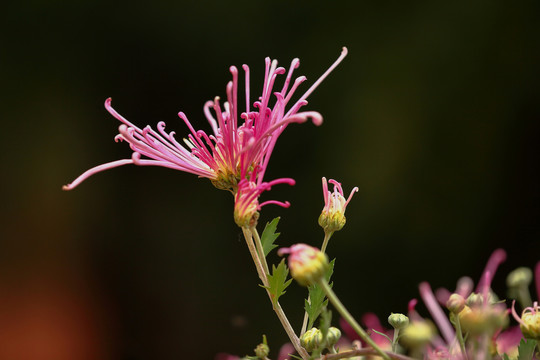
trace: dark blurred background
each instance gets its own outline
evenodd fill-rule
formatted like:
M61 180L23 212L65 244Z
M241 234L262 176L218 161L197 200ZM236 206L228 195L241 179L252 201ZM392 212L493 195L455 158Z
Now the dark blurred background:
M371 310L384 319L391 312L405 312L407 300L416 296L419 281L453 289L459 276L468 275L477 280L492 250L503 246L510 256L496 277L494 287L504 297L504 275L519 265L532 267L540 258L539 233L539 99L539 1L393 1L373 2L333 1L123 2L50 0L12 3L0 12L1 44L0 52L2 147L0 254L0 360L35 359L212 359L217 352L248 354L266 333L274 356L286 338L258 281L241 233L232 220L232 196L213 188L209 181L164 168L128 166L97 175L72 192L61 192L61 187L92 166L131 156L127 145L113 142L119 123L103 109L103 102L109 96L120 113L140 126L164 121L182 137L188 131L175 114L182 109L197 127L209 130L202 112L203 103L217 95L224 97L229 65L251 65L253 95L260 93L266 55L287 66L295 56L302 60L297 74L307 75L309 85L336 59L343 45L349 47L349 56L310 98L309 109L321 112L326 120L320 129L311 124L291 125L278 142L266 178L294 177L298 185L277 187L265 197L291 201L291 209L265 207L259 225L281 215L279 244L284 246L303 241L319 247L324 235L316 222L322 207L321 176L341 180L347 194L354 185L361 188L347 210L348 225L331 240L328 251L336 258L335 289L355 316ZM293 284L282 301L296 329L301 325L304 290Z

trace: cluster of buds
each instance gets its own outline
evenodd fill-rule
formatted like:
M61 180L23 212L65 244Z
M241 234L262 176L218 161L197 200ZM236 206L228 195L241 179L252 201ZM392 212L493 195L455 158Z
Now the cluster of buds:
M464 330L474 335L485 333L493 334L495 331L504 327L508 324L508 313L505 306L501 303L497 303L489 295L486 300L482 294L472 293L467 300L462 309L457 315Z
M300 340L301 344L308 352L312 352L317 349L326 348L330 349L338 342L341 337L341 332L338 328L334 327L329 328L325 339L322 332L322 331L315 327L307 331L301 336Z

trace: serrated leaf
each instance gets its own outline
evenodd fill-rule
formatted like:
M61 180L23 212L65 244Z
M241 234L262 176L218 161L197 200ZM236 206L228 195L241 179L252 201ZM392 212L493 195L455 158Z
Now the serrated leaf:
M288 280L287 279L289 271L285 263L285 259L283 259L278 266L272 265L272 275L268 275L268 279L269 287L263 287L269 290L274 306L277 304L279 298L285 293L285 289L289 286L292 281L292 278Z
M308 287L310 302L305 299L305 311L307 312L309 321L308 324L308 329L312 328L316 320L319 316L323 308L327 306L328 302L326 295L321 287L317 284L313 284ZM329 281L333 273L335 259L329 263L328 271L326 271L325 276L326 280ZM332 285L330 283L330 288Z
M528 339L529 340L521 339L518 349L519 354L517 360L530 360L533 358L534 352L537 342L536 340Z
M275 232L279 221L281 217L275 217L271 222L267 223L265 227L261 236L261 242L263 249L265 258L273 249L277 247L274 243L280 234Z

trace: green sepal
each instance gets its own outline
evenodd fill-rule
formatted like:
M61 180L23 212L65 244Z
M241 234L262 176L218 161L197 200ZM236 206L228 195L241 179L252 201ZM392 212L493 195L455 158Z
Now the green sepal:
M287 279L289 271L285 263L285 259L283 259L278 266L272 265L272 275L268 275L268 280L269 286L267 287L260 285L262 287L268 289L271 295L273 305L276 306L279 298L285 293L285 289L289 286L292 281L292 278L288 280Z
M275 217L271 222L267 223L265 227L261 236L261 242L265 258L274 248L276 248L278 245L273 244L280 234L275 232L279 221L281 217Z
M321 287L317 284L313 284L308 287L310 301L309 303L306 299L304 307L309 319L307 329L311 329L317 319L321 313L322 309L327 306L328 302L326 295ZM328 283L333 273L335 259L329 263L329 266L325 274L325 278ZM328 285L332 288L332 283Z
M517 360L530 360L532 359L534 354L534 350L537 344L537 341L532 339L524 340L526 339L521 339L518 349L519 354Z

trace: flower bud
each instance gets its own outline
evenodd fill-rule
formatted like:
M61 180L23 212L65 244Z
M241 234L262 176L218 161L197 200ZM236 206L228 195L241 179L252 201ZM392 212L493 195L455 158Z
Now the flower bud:
M297 244L287 248L281 248L278 252L279 255L290 254L288 261L291 272L291 276L301 284L301 285L306 286L316 283L322 279L329 266L327 256L318 249L305 244Z
M318 329L314 327L313 328L307 331L301 336L300 341L301 345L307 350L305 351L311 352L321 345L323 338L322 332Z
M327 334L326 341L326 346L329 348L333 346L338 342L341 337L341 332L338 328L334 327L330 327Z
M328 186L326 178L322 177L323 190L323 194L325 205L319 217L318 222L320 226L324 229L325 233L330 233L341 230L344 226L346 222L345 213L346 208L354 193L358 191L357 187L353 188L348 199L345 199L342 187L340 183L331 179L329 182L334 185L334 191L333 193L328 190Z
M533 275L532 274L532 270L526 267L519 267L510 273L507 277L506 282L508 287L528 287L532 280Z
M388 318L388 322L394 329L399 330L406 328L409 324L409 318L403 314L399 313L391 313L391 314Z
M522 314L520 324L520 328L524 337L529 339L540 340L540 307L536 301L533 307L529 307L524 310Z
M435 330L434 326L431 322L425 321L412 321L403 331L402 340L406 346L416 348L424 345L430 342L430 341L435 334Z
M493 304L495 305L481 306L483 305L470 307L465 305L463 309L458 315L463 329L473 335L486 334L493 334L496 330L505 326L508 321L508 314L504 306Z
M260 343L255 349L255 352L256 356L260 359L265 359L268 355L270 350L268 345L264 343Z
M464 309L465 305L465 299L460 295L456 293L453 293L449 298L446 304L446 306L452 313L457 314L461 312Z

